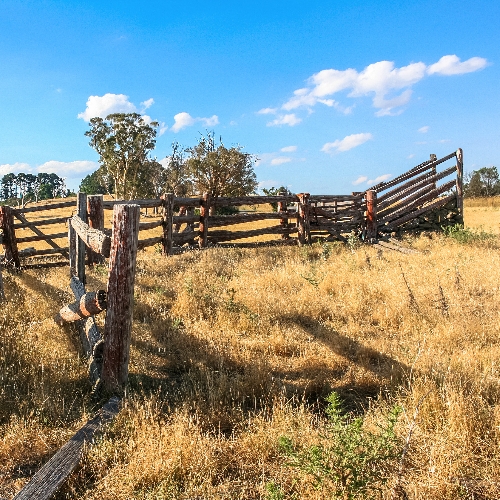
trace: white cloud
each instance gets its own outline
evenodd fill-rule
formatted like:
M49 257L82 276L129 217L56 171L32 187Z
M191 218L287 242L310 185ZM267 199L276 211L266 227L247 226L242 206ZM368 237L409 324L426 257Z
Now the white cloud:
M171 128L172 131L176 133L185 128L193 125L198 122L202 122L206 126L208 127L216 125L219 123L218 116L214 114L212 117L204 118L196 118L192 117L189 113L185 112L181 112L174 116L174 124Z
M486 59L479 57L473 57L463 62L460 61L460 58L455 55L447 55L442 57L437 63L433 64L427 68L427 74L439 74L449 76L463 74L480 70L486 67L488 63Z
M96 170L99 166L98 163L91 161L80 161L64 162L52 160L44 163L38 166L34 167L26 163L22 163L6 164L0 165L0 175L4 175L8 173L13 173L17 174L21 172L34 174L41 173L55 173L61 177L70 178L77 178L92 172Z
M278 187L282 185L282 181L270 180L263 180L258 183L258 188L262 190L262 188L265 188Z
M197 120L202 122L205 126L210 127L219 124L219 120L217 115L213 115L212 117L206 118L197 118Z
M185 112L181 112L174 116L174 124L171 128L172 132L177 132L186 127L194 125L196 123L196 119L192 117L189 113Z
M374 185L387 180L391 178L392 176L392 174L384 174L382 175L375 178L376 179L367 180L367 184L370 185Z
M279 165L293 161L292 160L292 158L288 157L277 157L271 160L271 165Z
M141 104L143 111L151 107L154 103L154 99L152 98L149 99L143 102L141 102Z
M297 146L288 146L280 149L281 152L293 152L297 151Z
M398 68L393 61L380 61L369 65L360 72L352 68L344 70L326 69L312 75L307 81L307 86L294 91L292 96L281 108L286 111L290 111L303 107L311 108L320 103L337 109L346 114L351 113L352 107L343 107L331 97L339 92L348 91L348 97L354 98L371 95L373 107L377 108L376 116L395 115L402 112L402 107L410 101L412 93L411 87L428 75L434 74L449 75L456 75L483 69L487 64L487 60L479 57L474 57L463 62L455 55L448 55L442 57L438 62L429 66L422 62L417 62ZM258 113L264 114L276 112L276 108L265 108Z
M123 94L114 94L108 93L103 96L90 96L87 101L86 108L84 112L78 114L77 117L89 122L91 118L98 117L104 118L108 115L114 113L130 113L137 112L137 109L135 105L129 101L129 97Z
M415 157L415 154L412 154L408 155L407 159L411 159Z
M277 108L271 108L267 107L269 108L264 108L258 111L257 114L276 114L277 110Z
M294 113L290 114L287 114L279 116L279 117L272 121L267 123L267 126L278 126L285 125L294 126L296 125L302 121L302 119L297 117Z
M324 144L321 150L326 153L340 152L344 152L354 148L368 141L373 139L372 133L361 133L359 134L354 134L347 136L341 140L337 140L333 142Z
M92 161L78 161L66 162L56 161L52 160L44 163L36 168L37 172L54 173L62 177L80 177L83 175L89 174L99 168L99 164Z
M418 129L419 134L420 133L426 133L428 132L430 127L428 126L424 126Z
M368 177L366 176L359 176L356 180L351 183L354 185L358 185L362 183L367 181L368 179Z
M17 162L13 164L0 164L0 175L5 175L11 173L17 174L21 172L26 173L34 173L33 169L30 165L26 163Z

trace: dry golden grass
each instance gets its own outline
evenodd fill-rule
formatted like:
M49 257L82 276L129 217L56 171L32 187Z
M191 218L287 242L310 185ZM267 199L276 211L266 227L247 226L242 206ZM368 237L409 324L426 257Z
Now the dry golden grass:
M137 271L129 388L125 407L113 425L86 451L82 465L59 493L57 498L111 499L267 499L266 484L274 480L290 498L316 499L329 498L328 491L315 491L305 476L286 466L277 446L279 437L286 434L302 445L321 441L325 426L324 397L334 389L341 395L348 410L365 416L366 425L374 426L388 407L398 403L405 409L396 430L403 440L415 424L400 481L409 498L436 500L467 498L467 491L483 491L484 499L500 497L500 466L498 448L500 441L500 293L500 241L496 238L463 245L442 237L409 241L421 254L380 253L367 246L352 251L340 244L315 245L306 248L212 249L165 258L153 252L141 252ZM52 322L52 315L71 298L67 269L3 274L8 301L0 308L0 496L11 498L34 472L100 404L92 400L84 362L79 359L78 337L70 327L61 329ZM100 266L89 272L89 289L105 287L106 270ZM393 468L392 483L398 481L398 467Z

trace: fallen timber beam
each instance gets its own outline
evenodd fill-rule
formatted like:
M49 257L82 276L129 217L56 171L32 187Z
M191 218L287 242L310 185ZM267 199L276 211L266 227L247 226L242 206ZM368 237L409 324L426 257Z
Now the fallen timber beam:
M33 221L27 221L20 213L14 214L19 220L23 220L27 222L16 223L12 226L16 229L28 228L32 229L37 227L42 226L57 224L66 224L67 220L67 217L61 217L49 219Z
M50 262L42 263L38 263L26 264L22 266L23 271L24 270L33 269L42 269L53 268L69 266L69 262L70 261L66 260L64 261Z
M19 238L18 237L17 242L18 244L38 241L47 241L47 243L53 239L58 239L67 237L67 233L65 232L63 233L59 233L48 235L41 234L41 235L27 237ZM60 246L56 248L60 249Z
M82 345L89 362L89 374L94 386L99 381L101 373L103 351L104 345L102 337L95 323L94 317L91 316L78 322L79 331ZM78 303L86 293L84 285L77 277L73 276L70 281L70 286Z
M379 202L385 201L403 191L406 189L411 187L422 181L428 182L432 182L437 181L451 174L456 172L456 166L454 165L434 176L432 173L433 172L427 173L408 182L386 193L379 198Z
M133 200L127 201L121 200L103 201L103 208L108 210L113 209L115 205L127 203L132 203L138 205L142 208L150 208L161 207L163 203L161 199L142 199L140 200Z
M74 201L70 201L58 203L35 206L25 208L17 209L15 210L19 213L27 213L57 209L71 207L76 207L76 200L72 200Z
M419 210L406 215L392 222L385 226L388 230L389 229L395 228L433 209L438 208L444 205L450 201L456 199L456 195L454 194L437 200L434 202L427 205Z
M95 252L102 255L107 258L109 258L111 246L111 238L102 231L97 229L92 228L77 215L74 215L70 220L73 228L82 241L91 249Z
M116 397L112 397L102 408L96 416L90 420L64 445L59 450L30 480L27 484L14 498L14 500L27 500L31 499L44 500L49 500L80 462L84 445L91 442L97 430L103 425L112 421L120 411L120 399Z
M66 323L82 320L106 310L106 293L103 289L96 292L90 292L86 293L77 301L63 307L55 317L54 319L56 323L62 326Z

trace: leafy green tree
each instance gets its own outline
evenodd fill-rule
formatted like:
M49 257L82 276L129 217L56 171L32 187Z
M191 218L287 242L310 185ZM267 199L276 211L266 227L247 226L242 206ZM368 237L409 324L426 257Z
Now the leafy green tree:
M276 187L264 188L262 190L265 195L269 196L288 195L292 195L292 192L287 188L283 186L279 186L281 187L275 188ZM271 203L272 208L274 212L276 212L278 208L278 204L276 203Z
M213 132L201 137L197 145L187 150L190 156L187 160L187 171L193 184L194 191L198 193L208 192L214 200L222 196L242 196L254 193L257 186L257 181L253 166L255 158L253 155L243 152L240 146L226 148L220 139L217 145L215 140Z
M90 129L84 134L90 138L90 146L96 150L100 157L99 162L113 182L114 193L118 199L134 199L141 188L141 183L144 179L144 172L151 160L148 156L155 146L158 122L146 123L138 113L116 113L108 115L105 120L99 117L90 119Z
M100 168L85 177L81 182L79 187L79 191L90 195L101 194L113 194L113 183L106 174L104 167L100 167Z
M496 166L486 167L474 171L468 175L464 184L464 195L467 197L491 197L500 194L500 178Z

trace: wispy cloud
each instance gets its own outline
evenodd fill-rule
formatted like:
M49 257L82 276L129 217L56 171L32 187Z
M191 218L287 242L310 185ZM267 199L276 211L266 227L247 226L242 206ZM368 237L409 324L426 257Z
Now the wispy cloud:
M292 158L288 157L275 157L277 158L273 158L270 163L275 166L278 165L285 164L283 163L288 163L292 161Z
M370 95L377 116L401 114L405 105L411 100L413 86L427 76L436 74L448 76L463 74L480 70L487 66L488 61L480 57L473 57L463 62L455 55L445 55L437 62L428 66L422 62L415 62L398 68L393 61L381 61L368 65L361 71L351 68L343 70L331 69L326 69L312 75L307 81L307 85L294 91L293 95L282 105L281 109L289 112L304 107L310 109L319 104L335 108L344 113L350 113L353 107L343 107L339 102L332 98L335 94L346 91L351 99ZM263 108L259 114L277 113L277 108Z
M285 153L296 152L297 150L297 146L288 146L280 149L281 152L287 152Z
M420 133L427 133L429 131L430 127L428 126L424 126L418 129L419 134Z
M278 108L271 108L267 107L269 108L264 108L258 111L257 114L276 114Z
M368 177L366 176L359 176L356 180L351 183L354 185L358 185L363 183L367 181L368 179Z
M334 142L326 143L320 150L326 153L344 152L352 149L359 146L368 141L373 139L372 133L361 133L359 134L354 134L347 136L340 140L335 140Z
M302 119L297 117L294 113L290 113L292 114L287 114L279 116L274 120L270 122L267 123L267 126L278 126L285 125L294 126L296 125L302 121Z
M201 117L193 118L189 113L185 112L181 112L174 116L174 124L171 128L172 131L176 133L185 128L193 125L199 122L203 123L204 126L209 127L217 125L219 122L218 116L214 115L210 117Z
M367 184L370 185L379 184L377 183L383 182L391 178L392 176L392 174L384 174L380 176L379 176L374 179L367 180Z

